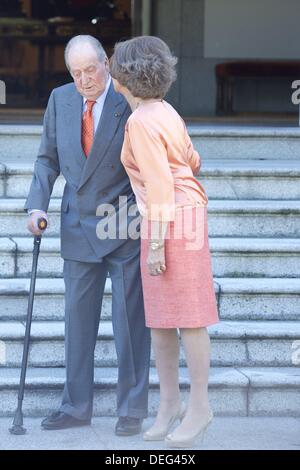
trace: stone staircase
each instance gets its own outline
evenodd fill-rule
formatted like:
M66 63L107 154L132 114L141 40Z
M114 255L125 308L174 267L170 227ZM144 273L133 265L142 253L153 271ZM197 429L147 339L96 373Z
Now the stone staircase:
M209 230L216 294L221 322L209 328L212 344L212 363L209 386L211 403L216 414L234 416L300 416L300 155L300 130L291 128L272 128L190 125L189 130L195 144L202 156L201 180L209 196ZM40 126L0 126L0 417L13 414L16 404L29 286L33 241L26 231L26 215L23 208L30 182L41 131ZM24 411L28 415L41 416L58 406L64 379L64 326L63 322L64 290L62 275L62 261L59 256L59 229L60 199L64 182L60 177L56 183L49 211L50 227L42 241L34 308L34 315ZM110 416L115 414L116 357L111 326L111 283L107 279L99 336L95 354L95 415ZM150 412L154 413L158 403L158 381L152 359L150 379ZM187 370L181 353L180 364L180 378L183 395L187 391L188 381Z

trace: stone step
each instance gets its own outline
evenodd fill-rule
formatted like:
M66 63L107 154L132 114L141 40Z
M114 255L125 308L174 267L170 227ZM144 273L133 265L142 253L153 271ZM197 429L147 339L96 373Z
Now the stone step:
M28 216L24 209L25 199L15 198L0 198L0 236L11 237L11 236L32 237L32 236L27 229L27 222ZM49 224L44 236L45 237L60 236L60 213L61 199L56 198L52 198L50 203L48 212L49 218ZM295 204L295 201L291 202Z
M33 161L36 157L39 147L42 129L42 126L36 125L0 125L0 161L5 160L23 161L26 160Z
M251 126L207 126L193 125L189 125L188 129L194 145L199 152L203 159L230 159L234 158L251 159L296 159L300 160L300 129L296 127L295 128Z
M280 321L272 322L254 321L250 322L240 321L223 321L208 328L211 339L211 365L216 366L288 367L300 365L300 321ZM33 322L32 327L29 360L29 365L33 367L64 367L64 322L59 322ZM2 351L0 358L2 367L18 367L21 363L25 326L22 322L2 322L0 326L0 339ZM100 324L98 339L95 354L96 366L103 367L117 366L117 361L114 343L112 326L111 322L106 321ZM185 365L183 352L181 350L180 361L181 365Z
M232 199L241 200L245 199L254 200L272 199L281 200L300 200L300 165L298 160L285 160L281 161L277 160L224 160L214 159L203 161L199 180L203 185L209 198L220 199Z
M216 237L210 239L210 246L212 257L214 277L283 277L294 278L300 276L300 244L299 239L291 238L244 238ZM0 255L1 277L5 278L30 276L32 264L32 256L33 242L32 238L24 238L14 237L8 238L2 237L0 241ZM60 257L60 239L48 237L42 240L41 249L38 266L38 277L62 277L63 261Z
M300 368L261 368L243 367L239 368L225 367L212 367L210 371L209 384L209 393L211 405L216 415L231 416L300 416L300 397L299 393L300 381ZM23 408L24 416L44 416L57 409L60 404L62 389L65 378L65 368L29 368L27 373L26 386ZM95 368L94 416L115 416L116 404L116 390L117 372L116 368ZM0 416L13 416L16 407L20 370L14 369L2 369L0 377ZM149 394L149 410L151 417L156 413L159 400L159 392L157 375L155 370L151 368ZM188 373L186 368L180 367L180 380L182 395L187 401L188 385Z
M247 159L251 158L276 159L300 159L300 132L298 127L274 127L252 126L216 125L212 126L195 124L188 124L188 130L196 149L198 150L203 159L220 158L240 158ZM42 130L42 126L30 125L0 125L0 161L4 159L22 160L26 159L33 160L37 154Z
M27 197L32 179L33 170L35 162L21 161L4 162L2 161L0 169L0 181L2 181L2 194L0 191L0 197L15 198L25 198ZM56 198L62 196L65 182L63 176L59 176L53 188L52 197Z
M246 160L240 159L232 160L209 159L202 162L200 181L204 186L209 198L223 200L223 199L240 200L246 199L251 200L271 199L276 200L300 200L300 160ZM33 162L6 162L2 161L0 165L0 197L11 198L23 198L27 196L32 178ZM53 192L53 197L61 197L65 180L60 176L55 185Z
M209 236L214 237L226 236L249 237L300 237L300 202L293 200L215 200L211 199L208 206L209 222ZM0 236L18 236L25 237L30 235L27 229L27 215L23 210L26 199L14 199L2 198L0 201ZM52 199L48 212L49 216L49 227L44 236L59 236L60 232L60 207L61 201L58 199Z
M278 320L287 321L300 320L300 279L268 278L219 278L214 281L219 312L221 320L261 320L265 321L272 320ZM33 315L34 320L43 321L61 321L64 317L64 295L65 291L63 279L45 278L47 279L37 278L36 285ZM0 321L24 321L26 317L30 280L22 278L10 278L8 279L0 279ZM105 293L101 314L102 320L111 320L111 281L108 277L106 284Z

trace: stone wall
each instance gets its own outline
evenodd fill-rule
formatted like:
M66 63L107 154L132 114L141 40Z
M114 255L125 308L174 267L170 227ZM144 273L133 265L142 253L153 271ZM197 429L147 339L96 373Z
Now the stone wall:
M178 79L169 94L168 99L180 113L187 117L202 116L210 116L215 114L216 89L215 72L216 63L221 63L233 59L204 58L204 12L205 0L153 0L153 17L152 32L166 41L177 56L179 60L177 68L178 72ZM291 90L289 81L272 79L267 84L264 80L244 81L238 84L236 93L235 110L251 112L271 112L275 111L286 112L297 112L291 102Z

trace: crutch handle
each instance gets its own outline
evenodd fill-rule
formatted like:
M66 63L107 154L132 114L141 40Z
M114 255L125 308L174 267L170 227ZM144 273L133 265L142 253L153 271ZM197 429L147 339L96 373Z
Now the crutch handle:
M38 228L41 230L45 230L47 227L48 223L46 219L44 218L39 218L37 222Z

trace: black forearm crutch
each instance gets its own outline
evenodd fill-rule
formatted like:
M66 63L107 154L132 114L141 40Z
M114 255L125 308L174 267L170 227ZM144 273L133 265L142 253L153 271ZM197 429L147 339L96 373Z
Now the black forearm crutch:
M37 267L41 241L41 236L34 236L34 242L32 268L28 303L25 335L24 340L22 361L18 397L18 403L14 418L12 427L9 430L11 434L21 435L26 433L26 428L23 427L23 418L22 407L24 395L25 382L28 359L30 336L32 317L34 297L36 279ZM47 227L47 220L44 218L39 218L37 224L39 229L44 231Z

